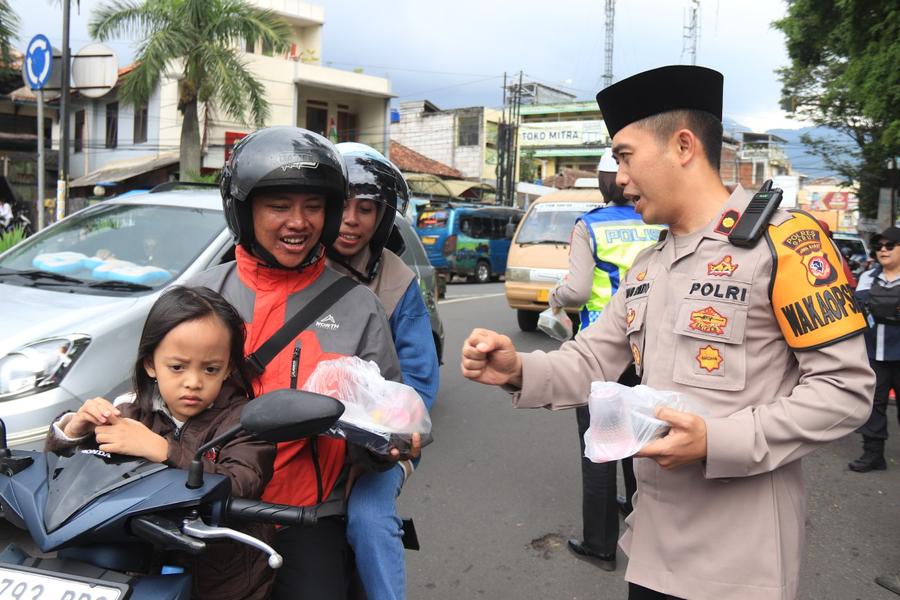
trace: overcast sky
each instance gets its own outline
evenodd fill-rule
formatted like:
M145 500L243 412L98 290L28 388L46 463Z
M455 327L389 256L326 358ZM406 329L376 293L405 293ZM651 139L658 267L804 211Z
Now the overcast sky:
M427 98L442 108L501 104L503 71L512 74L522 70L528 78L566 89L582 99L592 99L602 82L604 42L604 0L321 0L317 2L326 8L322 58L324 64L343 69L362 68L365 73L389 77L398 100ZM780 86L773 70L788 63L782 35L770 26L786 12L785 0L701 0L701 27L697 64L721 70L725 76L725 115L755 130L801 127L806 124L787 119L778 106ZM682 50L688 0L618 0L615 17L614 80L660 65L689 62L689 55ZM62 13L60 0L12 0L22 20L19 49L36 33L44 33L55 46L61 45ZM71 42L73 52L89 42L87 26L91 9L105 0L82 0L79 15L73 0ZM119 55L120 65L128 64L134 55L130 42L110 44Z

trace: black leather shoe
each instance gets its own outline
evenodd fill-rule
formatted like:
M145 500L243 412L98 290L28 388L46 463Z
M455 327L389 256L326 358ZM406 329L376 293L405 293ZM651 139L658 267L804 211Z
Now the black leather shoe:
M573 538L568 540L568 548L576 557L592 564L606 571L616 571L616 557L615 553L609 554L599 554L589 550L585 547L581 541Z
M622 495L617 495L617 504L619 512L625 517L629 516L633 510L631 503L627 501L626 497Z
M883 454L866 450L861 457L853 461L848 464L849 469L855 472L863 473L875 470L885 470L887 465Z

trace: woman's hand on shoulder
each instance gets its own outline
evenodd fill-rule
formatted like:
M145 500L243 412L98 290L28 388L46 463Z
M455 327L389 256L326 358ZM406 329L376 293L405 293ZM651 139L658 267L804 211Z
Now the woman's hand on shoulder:
M72 417L65 426L63 433L70 438L79 438L89 434L98 426L108 424L111 420L119 417L121 412L103 397L96 397L86 401Z
M95 434L99 449L106 452L122 454L144 458L153 462L162 463L168 459L168 441L163 437L153 432L139 421L128 418L116 418L109 424L95 427Z

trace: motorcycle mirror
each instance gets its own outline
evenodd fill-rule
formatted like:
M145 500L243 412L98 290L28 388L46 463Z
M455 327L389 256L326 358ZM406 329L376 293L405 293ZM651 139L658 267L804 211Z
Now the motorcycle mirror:
M241 414L241 427L259 439L274 442L284 442L313 436L327 431L338 419L344 411L344 405L333 398L315 393L290 389L283 389L266 393L248 403Z
M192 490L203 486L202 456L210 449L228 443L243 430L259 439L271 442L284 442L314 436L328 430L344 412L344 405L333 398L319 394L291 389L283 389L266 393L251 401L242 410L241 423L205 444L198 449L191 463L186 486Z

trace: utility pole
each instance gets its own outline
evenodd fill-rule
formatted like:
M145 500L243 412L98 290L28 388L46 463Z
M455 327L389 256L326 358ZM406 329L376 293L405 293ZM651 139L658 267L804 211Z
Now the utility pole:
M63 42L61 66L60 128L60 149L59 172L57 187L56 220L63 218L68 212L67 204L69 175L69 102L70 87L69 83L70 77L70 38L69 34L70 18L70 6L71 0L62 0L63 10ZM43 144L43 139L38 142Z
M613 59L614 35L615 0L606 0L605 11L606 26L605 31L604 74L602 80L602 86L605 88L611 85L613 80Z
M696 66L698 45L700 34L700 21L699 17L700 5L700 0L690 0L690 7L686 16L687 24L683 26L683 38L682 57L686 50L690 55L690 64Z

